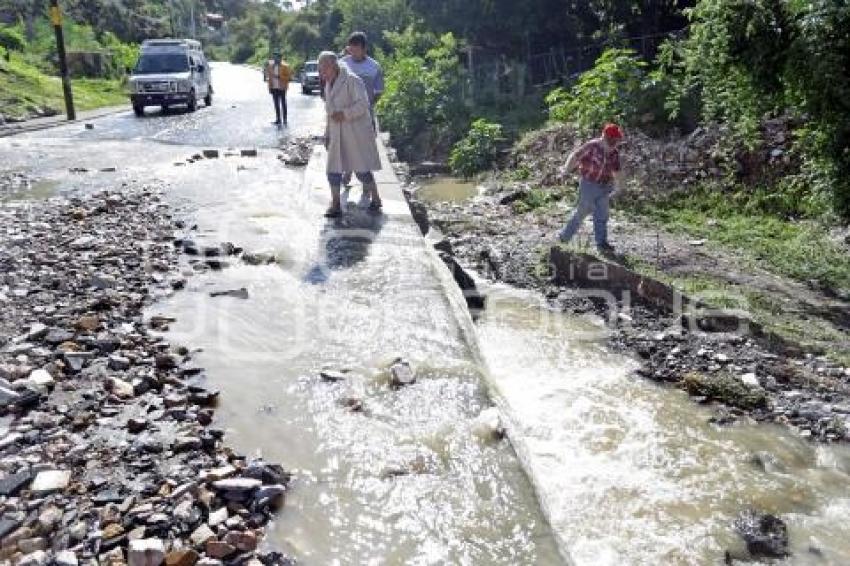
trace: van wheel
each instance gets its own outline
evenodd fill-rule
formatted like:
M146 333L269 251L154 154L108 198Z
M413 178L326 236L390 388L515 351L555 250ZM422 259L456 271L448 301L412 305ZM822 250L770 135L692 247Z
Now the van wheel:
M144 115L144 106L140 105L133 105L133 109L134 113L137 117L143 117Z
M213 90L211 86L210 86L208 90L207 94L204 99L205 106L208 107L212 105L213 99Z
M303 87L302 88L302 94L307 95L311 94L311 93L310 89Z
M162 104L164 105L161 105L161 110L163 114L166 114L168 112L169 108L170 107L166 104Z
M197 100L196 95L194 90L189 93L189 99L187 103L187 107L189 112L195 112L197 109Z

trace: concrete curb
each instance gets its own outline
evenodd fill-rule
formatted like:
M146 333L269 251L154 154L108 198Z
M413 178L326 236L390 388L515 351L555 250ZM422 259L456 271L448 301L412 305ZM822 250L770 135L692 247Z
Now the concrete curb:
M78 119L71 121L67 120L63 115L59 115L42 118L38 118L21 122L0 126L0 138L14 136L19 134L48 129L70 124L75 124L104 117L129 110L127 105L110 107L78 113Z

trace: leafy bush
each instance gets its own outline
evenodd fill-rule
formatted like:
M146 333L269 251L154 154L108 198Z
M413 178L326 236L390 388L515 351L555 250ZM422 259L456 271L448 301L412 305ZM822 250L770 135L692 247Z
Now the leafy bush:
M449 162L453 172L458 175L468 178L491 167L496 161L499 142L503 139L501 125L482 119L474 121L467 135L454 146L451 152Z
M779 2L764 0L702 0L688 13L691 23L689 37L678 45L668 47L663 65L670 85L667 108L675 114L681 110L683 101L698 97L704 121L723 121L733 126L735 134L753 146L758 141L760 121L767 115L791 114L806 124L799 133L798 151L803 161L802 173L793 180L794 190L814 203L822 203L826 194L837 213L850 219L850 75L846 72L850 65L850 9L845 2L822 0L810 2Z
M427 152L450 146L459 136L462 128L466 123L466 112L460 96L460 63L457 53L457 42L450 33L438 38L434 37L432 45L424 57L404 54L388 60L384 94L378 103L378 112L382 125L390 132L395 146L399 149L403 157L411 156L418 159L428 158Z
M607 121L615 121L625 124L651 124L664 119L663 95L664 91L661 76L647 72L648 64L639 58L635 51L628 49L607 49L596 61L593 68L583 73L570 89L557 88L546 97L551 119L558 121L575 123L581 130L595 130Z
M26 47L26 42L21 32L14 28L0 25L0 46L6 50L7 56L12 51L23 51Z

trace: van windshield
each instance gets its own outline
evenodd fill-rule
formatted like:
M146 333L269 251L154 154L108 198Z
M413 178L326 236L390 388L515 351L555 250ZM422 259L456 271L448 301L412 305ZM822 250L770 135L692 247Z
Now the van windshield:
M309 73L313 73L317 72L318 68L318 64L314 62L309 62L305 64L305 72Z
M154 54L142 54L137 64L134 72L137 74L159 74L188 72L189 68L188 59L185 53L158 53Z

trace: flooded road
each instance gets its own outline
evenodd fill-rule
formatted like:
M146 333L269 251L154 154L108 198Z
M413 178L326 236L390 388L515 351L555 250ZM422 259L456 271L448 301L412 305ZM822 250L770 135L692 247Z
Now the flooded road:
M779 514L789 526L793 564L844 564L850 556L850 528L845 521L850 505L850 452L844 447L814 446L778 428L749 425L721 428L707 424L710 414L680 393L631 377L632 361L605 349L606 327L595 319L570 318L547 311L532 297L506 288L492 288L485 316L474 327L447 272L416 229L392 177L385 172L377 178L385 195L385 215L375 217L355 208L340 222L327 222L321 215L328 202L320 152L307 170L284 167L275 151L290 139L322 132L321 100L290 92L290 129L278 130L258 71L215 64L216 99L212 108L135 118L130 111L93 121L93 130L77 124L0 141L0 169L26 179L5 198L14 200L147 184L166 186L169 202L197 230L187 234L202 245L229 241L268 262L233 260L225 270L195 273L187 263L188 289L161 299L150 312L178 318L166 337L174 343L201 350L194 358L207 369L208 384L223 390L217 423L228 430L228 442L241 452L279 462L296 475L286 503L269 539L307 565L387 564L719 564L725 553L744 557L743 543L733 529L734 519L749 508ZM430 189L435 200L473 197L478 187L437 182ZM412 385L394 387L390 368L398 357L406 360L416 379ZM511 441L495 439L489 425L493 400L504 415ZM222 157L186 163L186 159L206 148L220 149ZM261 148L257 157L223 157L227 149ZM244 289L243 297L211 297L209 293Z

